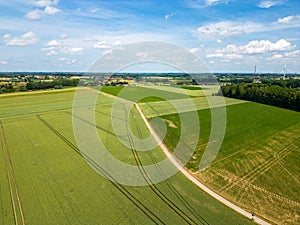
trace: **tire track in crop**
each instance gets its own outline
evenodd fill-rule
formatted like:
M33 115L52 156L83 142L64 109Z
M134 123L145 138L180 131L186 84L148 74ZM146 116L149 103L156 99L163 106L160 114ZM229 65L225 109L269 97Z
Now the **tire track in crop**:
M112 132L103 128L96 124L82 118L78 116L66 111L65 113L66 113L72 116L73 117L74 117L96 128L99 130L100 130L111 135L115 136L116 135ZM125 138L124 138L125 136L119 136L117 137L125 140Z
M132 152L136 163L141 174L148 185L148 186L159 199L160 199L173 211L184 221L188 224L197 224L197 222L195 221L183 211L171 200L163 193L159 190L159 189L152 181L145 170L141 161L138 155L133 142L132 137L130 133L130 127L128 119L128 113L126 109L124 109L125 115L125 119L127 130L128 137ZM201 221L200 222L201 224L205 224Z
M12 164L8 150L8 146L3 127L2 121L0 121L0 132L2 147L4 158L5 165L9 186L10 191L10 195L12 206L14 217L15 224L17 225L19 224L18 219L18 213L21 218L21 225L25 225L25 221L20 199L15 177L14 171L12 165ZM17 205L15 202L14 195L15 195L17 201Z
M262 164L257 167L253 170L236 181L237 182L230 183L222 187L219 191L222 192L226 192L233 187L240 183L245 181L246 180L253 182L256 178L254 177L257 177L262 174L268 170L273 166L282 158L283 158L289 154L291 150L292 144L289 144L288 146L282 149L276 153ZM293 143L297 142L299 140L295 140Z
M172 192L177 198L188 210L192 215L200 221L202 221L206 224L209 224L201 215L197 213L194 209L182 196L170 182L168 178L165 182L169 188ZM155 158L151 152L152 151L146 151L149 156L150 156L151 160L161 175L164 176L164 173L159 166L157 166L158 161ZM135 126L137 129L140 140L142 140L142 132L140 126L136 123L135 122ZM136 118L134 113L134 115L133 114L135 120Z
M120 184L106 171L92 159L87 155L84 153L80 151L81 150L66 138L57 130L55 128L39 115L35 116L45 125L57 136L64 142L74 151L91 165L92 165L94 169L102 174L109 179L106 179L120 192L131 202L149 218L153 223L158 224L166 224L156 215L130 192L122 185Z

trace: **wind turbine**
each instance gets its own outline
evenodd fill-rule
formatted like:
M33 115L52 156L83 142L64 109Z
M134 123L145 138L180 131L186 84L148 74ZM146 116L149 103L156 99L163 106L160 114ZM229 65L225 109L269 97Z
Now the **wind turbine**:
M287 68L286 63L285 64L285 65L283 69L280 73L281 74L283 74L282 78L285 79L286 77L286 73L288 72L292 73L292 71Z

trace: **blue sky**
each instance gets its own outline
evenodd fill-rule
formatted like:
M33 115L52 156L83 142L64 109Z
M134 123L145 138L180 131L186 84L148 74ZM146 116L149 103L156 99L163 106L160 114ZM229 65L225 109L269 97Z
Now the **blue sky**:
M197 55L208 67L212 72L253 72L256 63L258 72L280 72L284 67L285 62L290 71L300 73L300 0L294 0L152 0L145 1L131 0L113 0L109 1L95 0L0 0L0 71L86 71L93 62L116 47L142 41L160 41L178 45Z

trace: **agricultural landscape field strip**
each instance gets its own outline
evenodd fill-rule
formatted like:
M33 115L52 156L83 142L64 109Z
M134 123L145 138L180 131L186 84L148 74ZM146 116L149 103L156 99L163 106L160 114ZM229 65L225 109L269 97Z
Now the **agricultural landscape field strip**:
M9 187L11 202L13 210L14 220L16 225L17 225L20 217L21 221L22 225L26 224L25 223L24 217L23 213L20 199L15 177L11 161L8 150L8 147L4 131L2 122L0 120L0 128L1 144L3 152L4 160L6 171Z
M299 208L299 187L300 172L298 167L300 158L298 152L300 147L299 138L299 128L300 114L296 112L292 111L250 102L243 104L238 104L227 106L227 114L228 118L227 129L223 145L216 159L208 170L203 173L196 173L197 178L202 181L223 196L235 203L249 210L253 210L255 214L259 215L268 220L277 223L282 219L288 224L293 224L299 221L297 209ZM204 120L209 114L209 110L199 110L199 116L201 123L201 138L195 153L195 159L191 158L191 163L187 163L192 171L197 171L197 158L201 158L207 143L209 120L207 124ZM162 116L163 120L168 120L175 124L178 128L171 129L174 134L171 138L175 138L179 135L174 132L180 128L179 117L174 114ZM275 199L285 205L284 207L278 203L274 204ZM252 202L256 202L257 206L252 209ZM169 136L167 136L166 145L171 146L168 140ZM225 192L218 191L226 189L226 187L230 187ZM267 197L273 198L268 202ZM273 211L268 209L273 206ZM282 169L282 164L286 169Z
M206 98L199 97L201 98L199 98L183 99L155 102L139 103L143 111L143 112L147 118L151 118L161 116L177 113L191 112L192 111L199 110L208 109L212 107L219 107L224 105L220 104L212 106L209 105ZM237 99L223 98L225 99L225 103L226 105L230 105L246 103L248 101L236 100ZM219 98L221 99L222 97L215 96L214 98Z
M13 103L2 108L9 114L0 114L6 136L8 148L12 149L10 156L26 224L39 224L41 220L45 224L106 224L110 223L119 224L185 224L189 223L218 224L228 224L233 222L237 224L251 224L251 222L215 200L200 190L182 175L178 174L161 183L151 187L133 187L121 185L103 178L92 169L89 164L93 165L99 171L105 173L102 168L80 152L73 134L71 106L68 102L73 99L73 95L64 96L59 94L54 95L42 94L39 102L45 100L47 107L42 111L29 108L34 98L28 97L22 97L22 101L18 98L13 97L9 100ZM95 106L96 128L100 137L104 140L108 150L127 163L133 163L142 170L143 166L162 160L164 156L160 149L156 148L150 152L142 152L131 149L132 153L128 155L128 149L121 145L115 136L111 123L111 111L114 99L106 96L100 96ZM9 197L9 186L7 182L1 185L1 212L5 217L5 225L14 223L11 201ZM136 135L145 138L150 134L137 111L133 110L129 113L133 116L127 123ZM14 112L14 105L28 106L28 114L22 115L22 112ZM54 110L57 104L61 104L61 110ZM85 110L89 111L95 108L88 106ZM86 118L82 118L81 123L87 123ZM149 175L142 172L146 180ZM1 171L1 178L7 175ZM165 172L158 168L160 173ZM0 168L5 169L1 163Z
M155 138L160 145L162 149L166 155L170 160L178 169L180 172L196 185L204 191L225 205L236 211L242 215L248 218L253 220L258 223L264 225L269 225L269 223L257 217L253 217L252 213L246 211L219 195L217 193L210 189L198 180L190 173L178 163L176 159L172 156L167 148L163 143L159 141L159 138ZM138 105L136 105L148 128L151 132L153 136L157 137L157 135L153 129L151 127L146 118L143 114L142 110L140 109Z
M185 95L188 97L203 97L205 96L202 90L196 90L185 88L180 87L182 86L169 86L163 85L165 86L154 85L148 86L150 85L144 87L156 90L160 90L169 92L178 93ZM199 87L199 88L201 87L197 86L195 87ZM196 86L191 86L194 87ZM188 85L187 87L189 87Z

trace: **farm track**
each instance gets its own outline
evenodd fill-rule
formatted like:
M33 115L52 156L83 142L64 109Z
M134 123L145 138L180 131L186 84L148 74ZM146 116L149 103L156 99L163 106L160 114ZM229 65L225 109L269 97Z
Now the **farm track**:
M188 210L192 215L200 221L202 221L206 224L209 224L202 216L198 214L190 204L183 198L173 186L170 182L168 178L165 182L169 188L172 192L177 198ZM158 162L157 161L151 152L152 151L146 151L150 158L153 163L154 164L161 175L164 176L164 173L159 166L156 165ZM140 128L140 126L135 123L139 136L140 139L142 139L142 132ZM134 113L134 119L136 118Z
M74 151L81 157L85 160L89 162L89 164L93 166L93 168L102 174L106 177L110 179L107 180L121 193L131 202L154 223L157 224L166 224L156 215L146 206L122 185L121 185L108 173L100 166L95 162L87 155L84 153L80 151L81 150L66 138L57 130L49 123L39 115L37 115L37 118L45 125L57 136Z
M19 195L19 193L16 182L14 171L12 165L12 164L8 150L8 146L4 131L2 122L0 120L0 132L2 147L5 165L8 182L10 191L10 195L12 206L14 217L15 225L19 225L19 216L21 219L21 225L25 225L25 221L24 216L22 209L21 202ZM18 204L16 204L14 196L16 197L17 203Z
M247 180L252 183L253 182L257 179L257 177L263 174L264 173L277 163L278 163L278 161L287 156L290 152L292 147L293 147L293 143L297 142L297 144L300 140L295 140L294 142L290 144L286 147L282 149L278 152L274 153L274 156L270 157L266 162L260 165L253 170L249 173L245 175L236 181L232 183L230 183L222 187L219 191L222 192L226 192L235 186Z
M141 174L147 183L149 188L152 190L155 195L159 198L172 210L184 221L188 224L198 224L196 221L189 216L183 211L158 188L156 184L153 183L151 179L148 175L144 168L142 163L135 148L134 143L130 134L130 128L129 121L126 119L127 128L127 132L129 140L129 141L134 158L137 165ZM198 221L202 224L206 224L201 221ZM128 115L125 115L125 118L129 118L128 117ZM124 109L124 110L126 114L126 109Z

